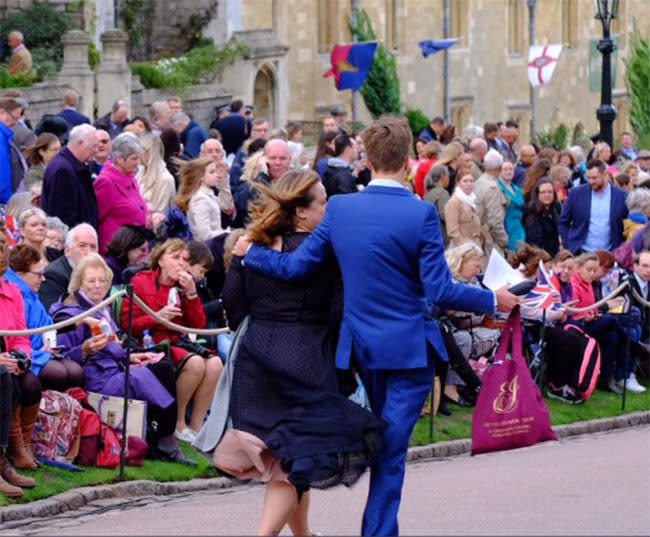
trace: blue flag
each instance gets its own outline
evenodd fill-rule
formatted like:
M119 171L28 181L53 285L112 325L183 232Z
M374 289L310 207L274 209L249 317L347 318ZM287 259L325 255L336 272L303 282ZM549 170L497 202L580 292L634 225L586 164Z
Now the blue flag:
M324 74L325 77L334 76L337 90L351 89L354 91L358 91L364 83L374 59L377 42L346 45L335 45L331 54L331 69Z
M450 47L457 43L460 40L457 38L448 38L450 39L434 40L427 40L419 42L418 44L422 50L422 53L425 58L432 54L433 54Z

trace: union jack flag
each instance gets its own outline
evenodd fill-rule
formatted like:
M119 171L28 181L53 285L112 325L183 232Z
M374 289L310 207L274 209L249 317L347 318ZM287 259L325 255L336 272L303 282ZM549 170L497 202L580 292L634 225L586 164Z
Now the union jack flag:
M523 304L528 307L532 308L547 309L551 309L556 310L562 307L560 294L551 281L550 277L545 270L542 262L540 260L539 267L539 277L535 286L523 299Z

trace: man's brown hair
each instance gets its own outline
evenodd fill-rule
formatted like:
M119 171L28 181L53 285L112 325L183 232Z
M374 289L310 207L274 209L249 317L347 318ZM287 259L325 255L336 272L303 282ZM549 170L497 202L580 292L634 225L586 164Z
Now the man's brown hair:
M403 169L408 158L410 148L412 144L412 134L408 123L405 118L392 115L385 115L375 121L362 132L361 136L365 146L368 160L374 170L386 172L398 172Z
M14 110L21 108L19 103L16 101L12 99L1 99L0 102L0 109L2 109L9 113L10 113Z

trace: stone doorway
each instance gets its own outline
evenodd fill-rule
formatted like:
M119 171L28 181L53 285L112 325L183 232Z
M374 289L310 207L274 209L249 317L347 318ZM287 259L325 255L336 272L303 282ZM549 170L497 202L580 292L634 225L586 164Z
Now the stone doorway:
M255 108L255 116L261 118L266 118L273 126L275 123L275 100L276 86L274 73L269 66L263 66L257 73L255 78L253 91L254 99L253 104Z

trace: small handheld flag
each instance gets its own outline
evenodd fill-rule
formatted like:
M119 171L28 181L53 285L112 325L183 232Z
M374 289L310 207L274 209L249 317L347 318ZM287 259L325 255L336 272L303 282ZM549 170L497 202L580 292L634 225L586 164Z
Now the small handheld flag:
M324 77L335 76L336 89L341 90L350 89L357 92L363 84L373 63L375 53L377 46L377 42L370 42L347 45L335 45L331 54L331 69L324 74Z
M536 87L548 83L551 79L560 56L563 45L531 46L529 51L528 70L528 77L532 87Z
M537 283L533 289L523 298L523 305L531 308L550 309L556 310L562 308L561 300L561 296L559 292L552 283L551 279L545 270L542 262L540 260L539 267L539 275Z
M449 39L435 40L425 40L418 43L422 51L423 57L427 57L432 54L439 52L439 51L447 49L457 43L460 40L457 38L447 38Z

